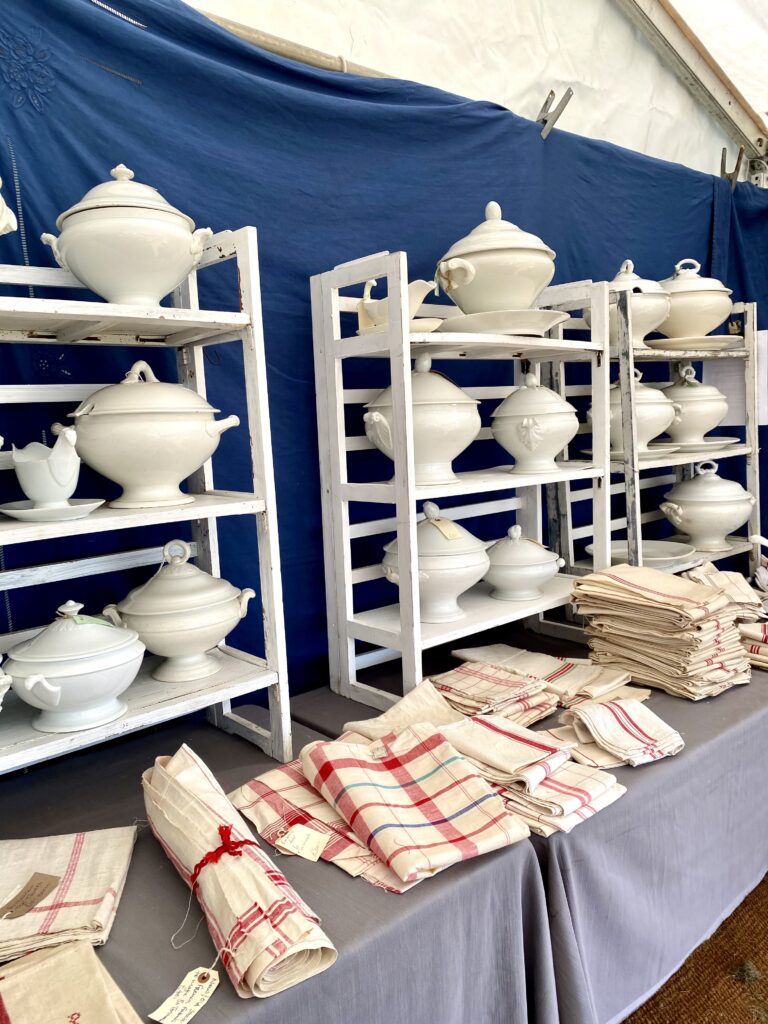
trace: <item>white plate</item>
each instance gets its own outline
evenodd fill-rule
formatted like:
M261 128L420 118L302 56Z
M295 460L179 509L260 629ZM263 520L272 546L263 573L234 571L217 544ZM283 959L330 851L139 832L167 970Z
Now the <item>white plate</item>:
M663 442L651 443L648 451L643 451L638 453L639 461L643 461L657 458L661 455L670 454L676 452L680 446L671 442L667 443ZM621 451L610 451L609 458L611 462L619 462L624 461L624 453ZM592 457L592 449L584 449L583 454Z
M443 322L442 318L417 318L410 321L409 326L410 333L430 333L436 330ZM388 324L375 324L369 327L356 330L358 336L382 332L387 329Z
M442 333L473 333L520 336L542 336L549 330L570 318L569 314L561 311L528 309L530 310L510 310L463 315L446 318L438 329Z
M718 450L734 444L743 443L740 437L706 437L700 442L692 442L676 443L678 449L683 453L693 453L700 452L703 454Z
M55 522L80 519L85 517L105 503L105 499L70 499L68 506L57 508L35 508L33 502L27 500L0 505L0 513L15 519L27 522Z
M643 539L642 545L643 564L648 567L659 567L663 565L667 566L688 560L695 555L695 549L692 545L674 541L660 541ZM612 564L622 564L628 562L628 543L624 541L613 541L611 545L611 558ZM590 544L586 546L586 551L589 555L593 555L594 545Z
M683 351L691 350L706 351L721 351L743 342L743 336L731 335L721 335L719 336L689 337L669 339L665 338L645 339L645 345L650 348L656 350Z

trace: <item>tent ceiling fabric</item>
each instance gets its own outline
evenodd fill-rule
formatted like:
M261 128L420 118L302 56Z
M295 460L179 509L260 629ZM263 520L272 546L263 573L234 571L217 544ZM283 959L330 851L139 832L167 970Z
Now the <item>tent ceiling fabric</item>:
M575 93L557 127L711 173L719 174L721 149L726 146L732 167L737 147L612 0L582 0L571 4L558 0L485 0L479 20L476 7L461 0L431 0L417 5L410 0L261 0L190 0L199 9L407 80L413 80L464 96L496 102L527 118L535 118L550 88L559 96L571 85Z

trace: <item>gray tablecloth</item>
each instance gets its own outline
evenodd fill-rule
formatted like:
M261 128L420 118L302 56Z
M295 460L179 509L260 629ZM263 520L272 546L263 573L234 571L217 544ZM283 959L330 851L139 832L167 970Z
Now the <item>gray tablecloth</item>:
M460 865L398 897L351 878L332 865L278 856L277 863L320 918L339 951L338 963L323 974L269 1000L238 999L224 973L216 995L195 1020L195 1024L288 1024L556 1024L556 993L542 877L534 849L528 842ZM185 722L137 735L0 780L0 836L6 838L54 834L127 824L144 817L139 776L157 754L173 752L184 740L207 762L227 792L271 764L255 747L203 724ZM192 968L213 962L213 946L203 924L194 940L176 952L169 940L184 918L189 893L147 828L140 833L112 936L99 955L142 1017L157 1007ZM317 737L298 727L295 735L297 747ZM184 934L192 933L197 919L194 912Z
M739 903L768 870L768 672L755 672L751 683L698 704L654 691L648 706L681 732L687 747L676 757L636 768L621 768L615 774L629 790L619 801L567 834L533 839L546 888L560 1024L606 1024L622 1020L656 990ZM328 734L337 735L346 720L371 716L377 712L319 689L296 699L293 712L306 724L316 723ZM547 643L549 652L583 654L583 650Z

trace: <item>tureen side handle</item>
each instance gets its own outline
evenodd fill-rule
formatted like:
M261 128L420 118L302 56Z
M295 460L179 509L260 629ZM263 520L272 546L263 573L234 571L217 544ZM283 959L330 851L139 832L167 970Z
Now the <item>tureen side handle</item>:
M682 407L678 402L673 403L673 407L675 414L674 418L673 423L677 424L681 422L683 412Z
M381 433L384 446L394 451L394 446L391 429L387 420L381 412L375 410L365 413L363 419L366 426L366 434L370 437L371 434ZM368 429L369 425L376 425L371 427L370 434Z
M663 502L659 507L660 509L672 523L676 527L680 528L684 526L684 513L682 508L678 505L672 502Z
M29 693L33 693L39 701L49 707L55 707L59 705L61 697L61 686L50 684L43 675L36 674L30 676L24 680L24 689Z
M441 286L446 293L450 293L457 288L470 283L476 277L476 270L472 263L459 257L455 257L448 260L444 260L439 263L437 269L437 275Z
M125 625L117 607L115 604L111 604L102 609L102 615L105 617L116 626L121 627Z
M239 599L240 618L242 619L246 615L248 603L249 603L251 599L255 597L255 591L250 588L245 588L240 592Z
M399 574L397 569L391 566L382 566L383 573L387 580L395 585L399 585ZM429 574L424 570L418 570L418 579L425 581L429 579Z
M191 243L190 254L193 258L193 267L199 263L205 248L212 238L214 233L211 228L201 228L194 231L191 237Z
M218 421L212 420L206 423L206 430L210 437L219 436L229 429L240 425L240 420L238 416L234 414Z
M56 262L62 269L69 270L69 269L60 252L58 245L58 241L57 237L49 233L44 233L40 236L42 242L51 247Z

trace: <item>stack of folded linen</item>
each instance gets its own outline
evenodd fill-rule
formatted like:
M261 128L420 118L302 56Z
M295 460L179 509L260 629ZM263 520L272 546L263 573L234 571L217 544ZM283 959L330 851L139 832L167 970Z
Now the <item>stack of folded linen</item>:
M388 736L367 746L343 741L315 741L301 751L300 757L305 777L323 798L335 808L365 845L405 883L430 877L453 864L520 841L529 835L528 827L505 807L504 801L438 731L407 729L397 736Z
M569 760L534 786L517 781L501 791L507 807L519 815L532 831L546 837L557 831L567 832L599 811L609 806L626 792L626 788L617 782L616 778L608 772Z
M3 915L0 921L0 961L10 960L38 949L75 940L84 940L94 945L103 945L109 936L124 887L136 837L136 828L131 826L71 834L0 842L0 873L3 891L9 898L0 900L5 904L15 896L22 898L29 885L49 879L47 894L30 905L30 910L17 916Z
M768 668L768 625L760 621L766 617L763 597L749 585L748 581L739 573L719 570L711 563L704 563L684 574L687 578L706 585L721 586L739 610L739 634L749 661L755 667Z
M456 668L430 679L437 690L453 708L465 715L488 714L502 715L522 725L528 725L550 715L557 707L557 699L551 693L546 693L544 681L517 669L480 662L464 662Z
M564 725L572 727L580 744L595 744L614 759L611 767L626 764L636 766L680 753L684 746L684 741L679 733L643 704L631 699L622 699L603 703L587 702L565 712L560 719ZM578 758L577 748L573 755Z
M695 700L716 695L733 686L750 681L750 666L737 629L739 609L721 587L708 586L652 569L622 565L594 573L575 581L572 600L578 611L589 619L587 630L595 664L625 669L635 679L673 694Z
M454 650L451 654L463 661L482 662L527 674L544 682L546 692L555 695L560 706L568 707L586 700L604 700L629 697L639 700L645 700L651 695L649 690L627 685L630 680L630 673L620 669L603 668L594 664L588 659L566 658L531 652L504 644L496 644L483 647Z

